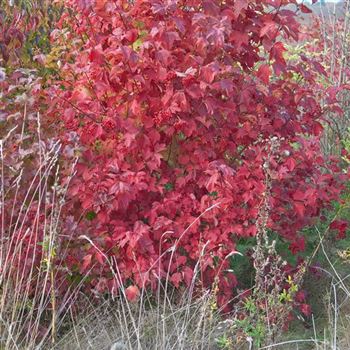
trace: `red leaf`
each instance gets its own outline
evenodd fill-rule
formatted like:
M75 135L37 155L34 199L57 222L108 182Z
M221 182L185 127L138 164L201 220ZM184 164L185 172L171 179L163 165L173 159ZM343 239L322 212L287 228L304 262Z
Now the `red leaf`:
M348 222L344 220L335 220L329 225L330 229L338 232L336 239L343 239L346 237L346 233L348 226Z
M296 162L295 159L290 157L290 158L287 159L285 163L286 166L288 167L289 171L293 171L294 170L296 166Z
M295 240L295 241L290 244L289 248L292 253L294 255L305 250L305 241L304 237L300 237Z
M104 258L102 254L98 252L95 254L96 259L100 264L104 264Z
M299 7L303 13L312 13L312 10L308 8L308 7L303 4L300 4Z
M125 289L125 294L128 301L132 302L136 302L140 295L140 292L137 286L133 285Z
M213 64L208 65L201 68L201 72L200 74L203 80L209 84L213 82L215 78L219 71L219 68L217 64L213 63Z
M323 132L323 128L322 124L318 123L320 122L315 122L313 126L313 134L316 136L322 135L320 134Z
M243 9L247 9L248 7L248 0L236 0L234 6L234 14L236 19L241 13Z
M92 254L89 254L85 256L82 261L82 271L85 271L91 264L92 258Z
M293 196L292 196L294 200L299 201L304 201L306 194L306 192L300 190L296 190L293 194Z
M271 73L271 70L269 66L270 65L264 64L260 66L257 73L258 78L264 82L266 84L270 83L269 82L270 77Z
M184 92L177 92L173 95L171 105L169 108L169 110L173 113L183 112L187 112L189 109L189 105L186 96Z
M203 1L203 5L204 11L211 15L215 16L219 15L220 11L220 10L219 6L212 1Z
M317 72L319 72L321 74L325 76L327 76L327 73L325 69L320 63L316 61L312 61L312 63Z
M265 0L267 5L272 6L276 8L280 7L281 3L281 0Z
M168 50L164 50L164 49L156 52L156 56L158 60L162 63L163 66L168 66L169 62L170 63L171 58L171 54Z
M265 35L269 36L271 34L272 34L274 38L278 33L277 26L276 22L272 21L267 21L263 27L261 28L260 33L260 37L267 36Z
M104 56L102 52L102 47L100 46L91 50L90 54L89 55L90 61L91 61L98 64L103 64L104 62Z
M233 31L230 38L235 44L238 50L240 50L242 45L247 45L249 40L249 37L247 33L239 31Z
M270 51L270 59L275 59L277 64L284 66L286 65L286 63L284 59L283 54L286 50L282 42L278 42L276 43L275 43Z
M310 316L312 312L311 306L308 304L303 303L302 305L301 303L300 310L305 316Z
M177 272L175 273L170 277L170 281L173 283L176 288L178 288L181 281L182 281L182 277L181 273Z
M306 301L306 295L304 291L298 291L296 294L295 299L298 303L302 303Z
M294 203L294 207L297 213L300 217L304 217L305 211L305 207L303 202L297 202L299 201L295 202Z

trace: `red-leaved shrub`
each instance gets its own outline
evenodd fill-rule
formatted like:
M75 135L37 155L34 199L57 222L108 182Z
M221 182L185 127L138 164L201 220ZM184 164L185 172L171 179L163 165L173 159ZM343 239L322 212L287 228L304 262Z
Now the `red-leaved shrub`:
M226 272L229 254L235 251L235 239L252 236L257 232L256 223L263 195L266 190L266 173L271 180L270 217L268 226L290 241L294 253L303 248L304 242L298 232L313 221L339 194L339 169L320 152L322 109L318 101L323 88L317 83L315 67L306 59L291 65L284 56L286 50L282 40L298 40L299 28L295 13L308 11L304 5L298 6L297 1L245 0L207 1L203 0L95 1L67 0L65 12L52 36L53 44L65 42L69 48L60 68L61 81L52 81L49 96L51 120L57 124L58 135L64 143L66 157L81 156L70 192L69 219L79 223L69 247L70 258L65 262L71 270L83 274L89 271L93 286L100 292L118 287L106 257L117 265L123 283L154 287L157 281L169 275L174 286L191 283L196 263L200 259L200 270L205 284L211 284L216 274L220 272L219 288L226 297L230 295L236 282L231 272ZM286 9L287 3L295 6Z

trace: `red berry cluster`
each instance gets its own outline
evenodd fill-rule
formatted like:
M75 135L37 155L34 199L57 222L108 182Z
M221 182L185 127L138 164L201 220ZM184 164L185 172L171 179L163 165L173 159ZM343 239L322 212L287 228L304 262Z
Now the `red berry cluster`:
M158 112L155 117L155 123L158 127L159 126L163 124L169 120L171 118L172 114L169 110L163 110L159 112Z
M177 74L173 71L169 71L171 72L168 72L166 77L166 81L169 82L173 80L177 77Z
M103 128L107 131L112 130L116 127L116 125L114 121L110 119L105 119L107 120L104 120L102 124Z
M183 127L186 123L184 120L180 119L174 123L174 127L176 131L181 131Z

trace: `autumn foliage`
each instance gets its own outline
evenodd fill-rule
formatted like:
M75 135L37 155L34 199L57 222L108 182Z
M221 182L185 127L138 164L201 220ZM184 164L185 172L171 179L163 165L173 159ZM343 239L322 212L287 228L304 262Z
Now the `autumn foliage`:
M191 284L195 269L200 269L203 285L210 286L218 274L222 303L230 297L237 282L232 272L228 272L229 256L235 252L237 239L256 235L258 221L264 196L269 191L269 228L288 240L293 253L303 250L305 243L299 231L313 222L340 194L342 175L334 159L323 157L320 149L323 109L318 101L323 91L318 79L321 72L317 63L306 57L293 64L288 61L284 41L298 42L300 35L300 26L296 17L300 12L309 13L308 8L294 0L230 0L222 1L188 0L144 1L66 0L63 14L51 36L51 46L58 48L56 74L42 84L41 100L47 105L46 119L64 145L63 169L70 169L70 161L78 157L77 172L71 186L62 224L68 255L64 263L71 274L90 275L89 287L99 293L116 291L120 287L111 272L110 260L115 265L131 299L138 298L138 287L155 287L158 281L168 276L175 287Z
M271 187L269 228L290 241L292 251L296 253L304 248L304 238L299 235L300 229L311 224L340 192L338 169L331 159L325 159L320 152L322 111L318 97L322 90L317 79L317 64L306 57L292 65L286 60L284 40L298 41L300 28L295 16L299 12L308 12L308 8L293 1L134 1L66 1L66 10L51 38L54 43L69 42L60 70L61 80L52 82L48 94L50 102L49 116L56 126L68 159L78 155L77 175L71 188L68 211L76 223L67 266L72 270L91 274L93 287L99 292L118 288L104 257L113 257L124 282L142 286L154 285L169 273L171 282L176 286L191 283L196 263L200 257L203 282L209 286L220 271L220 288L227 297L237 283L232 273L225 272L229 262L226 257L234 252L236 238L255 236L263 194ZM78 243L86 235L92 243ZM284 8L285 4L294 4L293 10Z

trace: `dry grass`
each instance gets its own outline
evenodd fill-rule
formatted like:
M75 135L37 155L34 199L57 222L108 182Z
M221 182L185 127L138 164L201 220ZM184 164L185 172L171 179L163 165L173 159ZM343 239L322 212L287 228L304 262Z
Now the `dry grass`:
M215 339L219 334L219 317L211 308L212 299L209 292L200 298L189 301L185 296L179 301L175 302L165 298L167 304L157 304L155 300L150 300L146 297L134 304L130 304L126 299L110 300L102 303L96 307L91 305L89 314L74 326L56 345L53 349L130 349L215 349Z
M54 340L59 323L63 319L74 293L71 289L57 301L56 296L56 290L60 287L57 276L62 267L55 264L55 258L58 251L63 254L59 247L59 224L65 196L67 189L59 186L59 167L58 162L60 151L60 146L57 142L47 146L41 141L40 119L38 114L37 121L37 130L35 151L31 156L37 160L38 166L32 175L28 176L23 158L27 154L25 146L27 137L24 126L18 134L16 128L12 129L0 142L0 294L0 349L33 349L48 339ZM6 147L12 147L14 141L18 143L18 159L12 159L17 156L10 153L11 161L17 161L22 167L18 169L6 157ZM23 111L23 122L26 118L26 110Z

